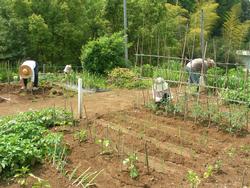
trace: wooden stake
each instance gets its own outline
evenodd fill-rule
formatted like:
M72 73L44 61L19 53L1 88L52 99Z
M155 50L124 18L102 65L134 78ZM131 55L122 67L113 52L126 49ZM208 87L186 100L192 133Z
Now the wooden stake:
M149 164L148 155L147 140L145 143L145 161L147 168L147 174L150 174Z

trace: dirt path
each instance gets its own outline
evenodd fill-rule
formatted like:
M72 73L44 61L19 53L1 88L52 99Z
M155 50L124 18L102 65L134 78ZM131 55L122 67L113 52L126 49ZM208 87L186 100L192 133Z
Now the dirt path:
M139 95L140 91L130 90L114 90L108 92L89 94L84 94L84 103L87 111L87 115L91 117L98 115L106 114L115 111L121 110L132 107L136 103L141 103L143 99L137 99ZM56 96L45 96L47 97L39 96L31 96L33 95L25 96L21 96L18 94L14 94L2 93L1 96L12 99L8 102L0 103L0 116L15 114L21 112L27 111L31 109L35 110L43 108L57 106L55 107L60 107L64 108L65 107L70 110L72 105L75 115L77 112L77 96L72 97Z

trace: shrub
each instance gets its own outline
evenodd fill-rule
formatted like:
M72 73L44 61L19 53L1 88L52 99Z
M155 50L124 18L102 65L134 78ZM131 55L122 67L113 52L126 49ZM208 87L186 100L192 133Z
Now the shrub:
M147 88L151 86L151 82L150 80L146 80L140 79L136 73L129 69L125 68L116 68L112 70L112 72L108 75L109 79L109 83L116 87L122 88L126 88L130 89L135 88Z
M142 66L142 75L140 76L145 77L153 77L154 71L153 73L154 70L153 69L154 67L152 65L146 64Z
M83 65L84 69L91 72L91 73L106 74L114 68L117 67L127 67L128 64L124 61L124 42L123 38L120 33L114 33L113 35L100 37L99 39L91 41L84 46L82 47L81 56L80 58Z

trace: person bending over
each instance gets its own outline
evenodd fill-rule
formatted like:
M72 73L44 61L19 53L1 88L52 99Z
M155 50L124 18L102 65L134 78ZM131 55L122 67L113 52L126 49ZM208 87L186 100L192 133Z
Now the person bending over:
M22 85L21 89L27 89L28 79L31 78L32 86L32 90L37 90L38 88L38 65L36 61L32 60L25 60L22 64L19 69L20 81L21 85Z

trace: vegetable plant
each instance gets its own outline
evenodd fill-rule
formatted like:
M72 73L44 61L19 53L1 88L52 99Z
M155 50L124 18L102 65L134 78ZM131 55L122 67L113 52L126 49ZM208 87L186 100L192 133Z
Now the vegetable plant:
M83 129L83 130L78 131L74 134L74 138L78 140L80 142L78 143L85 142L86 142L88 138L87 131Z
M99 154L104 155L111 154L112 153L111 142L109 139L99 139L98 141L97 139L97 143L101 146L101 153Z
M0 119L0 177L4 176L9 177L14 176L17 169L23 169L27 166L31 167L36 164L43 161L46 158L52 157L54 153L55 145L58 145L56 154L60 153L62 149L62 135L57 133L52 133L46 128L58 125L72 125L72 115L69 113L59 109L43 109L45 110L28 112L17 114L19 115L5 117Z
M136 164L138 160L138 158L136 154L137 153L133 153L129 155L128 156L127 158L123 160L123 165L127 165L130 172L130 177L133 179L137 178L139 176L139 172L137 168Z
M190 170L189 170L187 175L187 179L190 184L191 188L197 188L201 181L198 175L194 171Z

